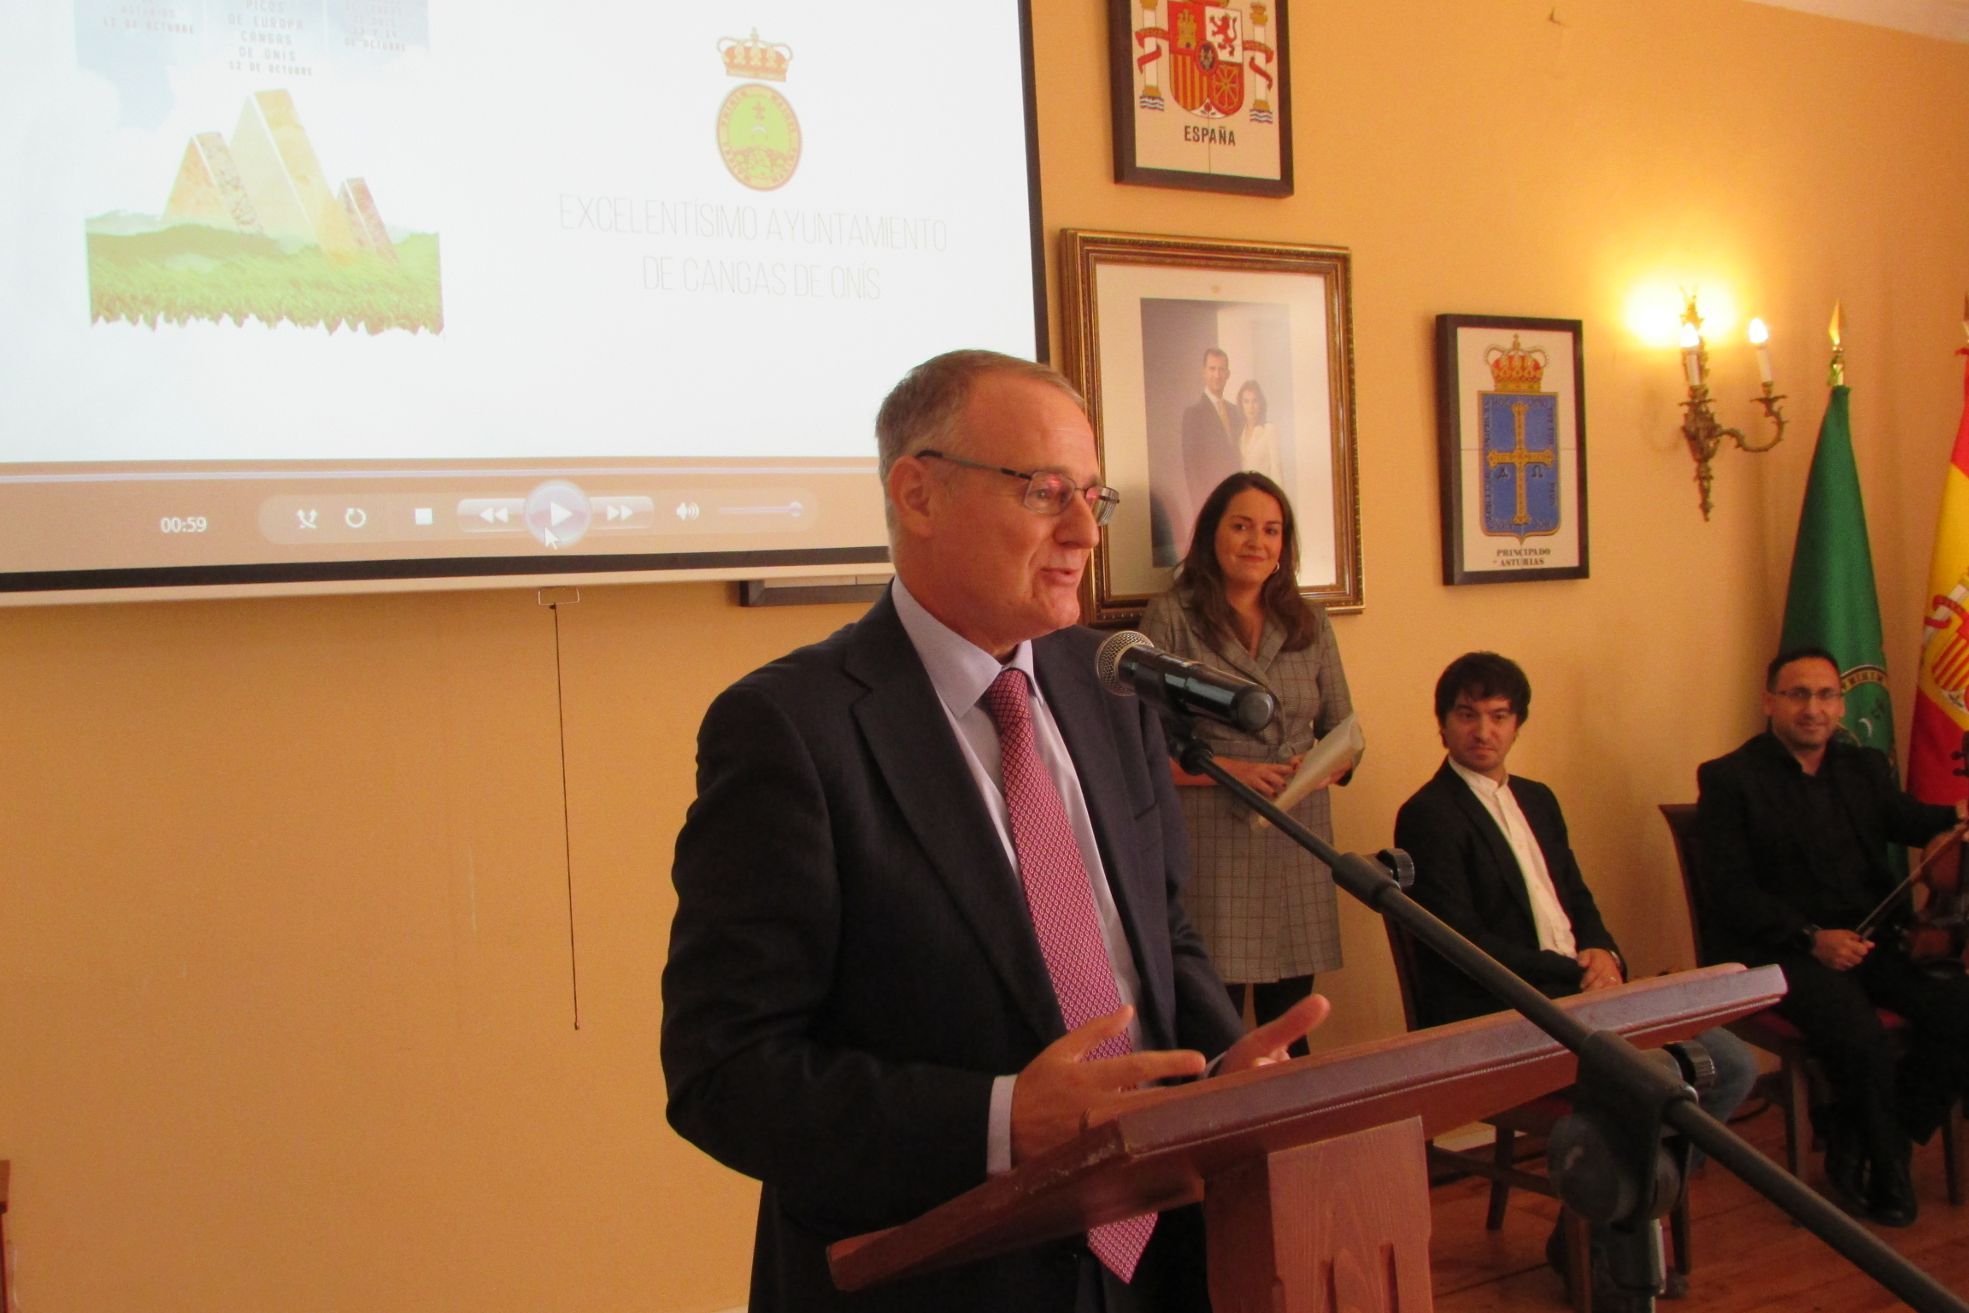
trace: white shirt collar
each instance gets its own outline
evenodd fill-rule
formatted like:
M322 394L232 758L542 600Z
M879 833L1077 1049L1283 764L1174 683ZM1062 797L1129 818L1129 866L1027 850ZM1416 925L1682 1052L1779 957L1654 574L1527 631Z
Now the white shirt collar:
M1023 669L1036 696L1038 689L1029 640L1020 643L1005 663L945 626L913 597L899 576L892 581L892 596L898 616L946 710L955 717L973 708L1005 667Z
M1446 758L1448 764L1480 798L1493 799L1508 788L1509 778L1499 781L1465 768L1452 758Z

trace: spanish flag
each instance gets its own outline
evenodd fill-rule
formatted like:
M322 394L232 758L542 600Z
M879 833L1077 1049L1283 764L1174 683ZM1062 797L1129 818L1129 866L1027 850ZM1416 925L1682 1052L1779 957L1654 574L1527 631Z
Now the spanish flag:
M1932 803L1951 803L1969 794L1969 780L1959 775L1951 754L1962 752L1969 729L1969 360L1965 360L1964 405L1945 482L1930 570L1927 607L1923 622L1919 678L1912 718L1908 784L1913 795ZM1969 358L1969 347L1957 352Z

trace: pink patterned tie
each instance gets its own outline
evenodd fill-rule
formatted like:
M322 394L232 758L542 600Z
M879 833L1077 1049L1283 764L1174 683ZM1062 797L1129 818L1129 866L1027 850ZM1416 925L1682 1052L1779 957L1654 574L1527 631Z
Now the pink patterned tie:
M1006 668L982 698L1000 737L1003 787L1018 868L1029 911L1061 1011L1069 1031L1122 1005L1102 937L1089 879L1058 788L1035 751L1028 681L1023 670ZM1147 1213L1089 1231L1089 1248L1116 1277L1129 1282L1153 1230L1158 1215ZM1118 1057L1133 1050L1125 1030L1088 1052L1088 1058Z

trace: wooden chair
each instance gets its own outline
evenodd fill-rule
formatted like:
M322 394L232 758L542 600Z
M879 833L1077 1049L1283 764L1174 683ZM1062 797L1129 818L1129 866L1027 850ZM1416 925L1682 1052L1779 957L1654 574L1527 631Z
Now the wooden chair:
M1558 1194L1549 1176L1526 1171L1518 1165L1520 1137L1543 1142L1559 1119L1571 1111L1571 1101L1562 1093L1554 1093L1516 1106L1483 1120L1495 1133L1489 1156L1443 1148L1430 1141L1427 1146L1432 1178L1441 1169L1490 1181L1486 1230L1501 1230L1511 1189L1520 1188L1556 1199ZM1567 1256L1566 1284L1569 1302L1578 1313L1590 1313L1592 1285L1590 1223L1561 1204L1560 1224ZM1421 1030L1415 996L1417 943L1403 928L1384 920L1407 1030ZM1690 1258L1688 1198L1685 1190L1671 1209L1670 1219L1674 1270L1687 1277Z
M1773 1008L1730 1022L1726 1028L1746 1042L1774 1055L1780 1063L1776 1099L1783 1115L1787 1169L1802 1179L1815 1066L1801 1031ZM1694 803L1668 803L1659 805L1674 840L1695 950L1700 966L1728 960L1714 950L1704 934L1706 908ZM1964 1184L1962 1106L1959 1100L1950 1110L1941 1129L1947 1196L1953 1206L1962 1204ZM1875 1009L1884 1028L1897 1035L1905 1035L1907 1020L1888 1008Z

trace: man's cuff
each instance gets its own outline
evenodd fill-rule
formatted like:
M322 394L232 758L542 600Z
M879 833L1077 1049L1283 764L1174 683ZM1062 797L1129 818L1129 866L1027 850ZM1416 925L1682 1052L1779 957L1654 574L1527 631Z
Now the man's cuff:
M1011 1116L1013 1089L1016 1079L1016 1075L1004 1075L995 1078L992 1086L989 1108L987 1151L987 1174L994 1177L1008 1173L1011 1168Z

